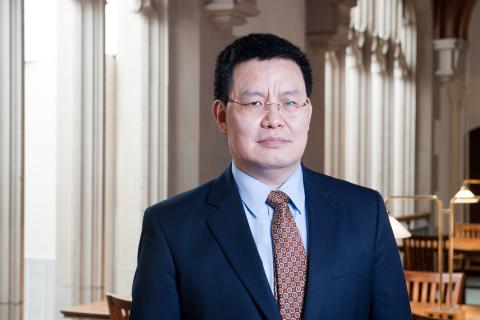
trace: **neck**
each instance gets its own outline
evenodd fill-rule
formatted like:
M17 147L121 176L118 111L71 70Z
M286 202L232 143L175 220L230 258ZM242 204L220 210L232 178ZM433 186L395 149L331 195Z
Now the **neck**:
M295 171L300 164L298 163L295 164L286 168L263 168L259 169L251 168L244 166L235 163L235 166L240 170L250 176L258 180L268 186L274 190L279 189L288 179Z

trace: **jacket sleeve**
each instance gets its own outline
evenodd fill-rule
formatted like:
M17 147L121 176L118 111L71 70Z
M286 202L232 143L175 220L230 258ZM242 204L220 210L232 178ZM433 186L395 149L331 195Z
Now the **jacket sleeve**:
M377 223L375 245L375 253L374 276L373 293L371 313L371 319L378 320L386 319L395 320L409 320L412 318L410 308L410 304L404 274L397 247L382 198L377 192Z
M173 257L167 242L165 234L155 214L151 209L147 209L144 214L141 237L139 245L137 267L133 283L132 294L132 303L130 319L134 320L139 319L143 320L152 319L176 320L181 318L179 297L176 285L176 275Z

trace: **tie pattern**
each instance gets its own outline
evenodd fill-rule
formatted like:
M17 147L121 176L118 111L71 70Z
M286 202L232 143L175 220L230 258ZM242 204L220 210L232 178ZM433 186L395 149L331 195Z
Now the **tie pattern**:
M274 282L275 296L279 304L282 319L287 320L293 319L300 320L302 315L307 269L307 256L300 234L288 205L290 199L283 191L271 191L267 198L267 203L274 208L274 215L272 221L272 233L274 257Z

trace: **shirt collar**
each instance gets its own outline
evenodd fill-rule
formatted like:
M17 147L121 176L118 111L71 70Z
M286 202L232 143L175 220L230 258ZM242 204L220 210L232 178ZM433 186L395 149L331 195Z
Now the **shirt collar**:
M265 209L266 204L265 202L269 194L272 190L269 186L250 176L238 169L232 161L231 170L237 185L242 201L252 214L255 216L260 212ZM302 211L305 206L305 194L303 180L303 175L302 166L298 165L297 169L294 172L278 190L285 192L289 196L294 207L297 209L298 213L302 214Z
M291 176L287 180L278 190L285 192L289 196L293 205L301 215L303 209L305 206L305 194L304 187L302 166L299 164L297 168Z

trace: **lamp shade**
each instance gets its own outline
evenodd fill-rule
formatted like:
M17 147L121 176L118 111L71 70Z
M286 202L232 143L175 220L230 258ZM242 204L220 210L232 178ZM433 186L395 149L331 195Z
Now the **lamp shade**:
M395 239L400 239L407 238L411 237L411 233L399 222L396 218L389 214L389 219L393 232Z
M472 191L465 186L462 186L459 191L455 194L454 198L454 202L462 204L477 203L479 202L479 198L474 195Z

